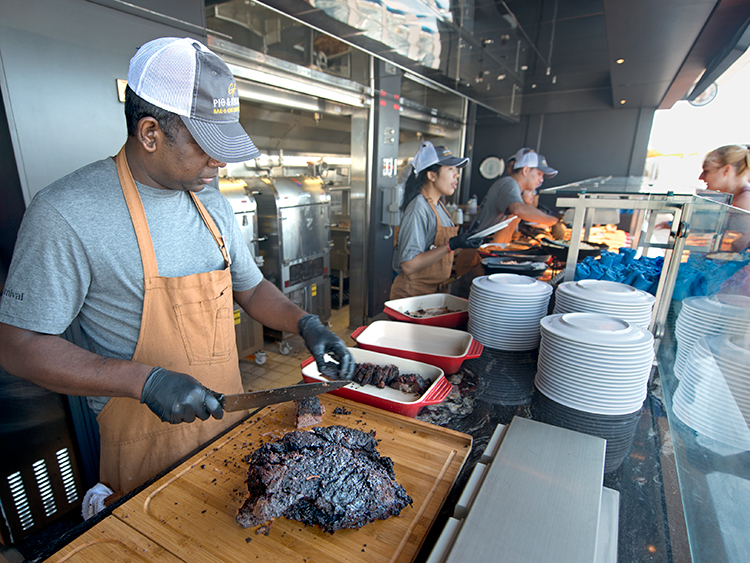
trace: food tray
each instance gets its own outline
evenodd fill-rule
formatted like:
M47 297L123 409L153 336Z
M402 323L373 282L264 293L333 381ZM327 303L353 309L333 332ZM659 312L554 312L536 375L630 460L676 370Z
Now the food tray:
M552 258L548 251L540 246L534 246L526 249L506 250L500 250L478 249L480 256L485 257L499 257L513 259L519 261L549 262Z
M357 348L349 349L357 363L372 363L378 365L396 365L401 373L416 373L427 379L431 380L432 384L424 394L420 397L387 387L381 389L373 385L367 385L363 386L353 382L346 386L330 393L365 404L414 418L424 406L441 403L452 390L452 386L446 379L441 369L424 363ZM312 356L301 363L303 380L309 383L329 380L321 374Z
M450 328L463 325L468 322L468 300L448 294L439 293L418 296L386 301L384 311L387 316L394 320L424 325ZM438 307L446 307L452 312L425 318L416 318L406 314L406 312L421 309L435 308Z
M467 332L447 328L389 321L376 321L369 325L360 327L351 334L351 338L357 343L359 347L364 349L427 363L440 368L448 375L456 373L465 359L477 358L482 354L483 345L477 341Z
M588 241L580 241L595 248L579 248L577 257L579 262L588 257L596 257L600 256L601 252L609 248L607 244L601 243L596 243ZM543 238L540 242L543 248L551 255L559 261L566 261L568 256L569 249L568 246L563 247L548 243ZM569 244L566 240L565 245Z
M534 278L539 278L547 271L547 265L540 262L528 261L497 257L490 257L488 258L483 258L481 262L487 274L500 273L513 273L528 276Z

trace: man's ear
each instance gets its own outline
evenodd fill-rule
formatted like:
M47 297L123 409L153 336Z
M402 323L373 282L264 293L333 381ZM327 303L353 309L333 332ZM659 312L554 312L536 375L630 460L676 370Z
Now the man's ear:
M136 129L136 138L146 151L151 153L155 152L157 146L162 139L163 133L156 119L149 116L141 119L138 123Z

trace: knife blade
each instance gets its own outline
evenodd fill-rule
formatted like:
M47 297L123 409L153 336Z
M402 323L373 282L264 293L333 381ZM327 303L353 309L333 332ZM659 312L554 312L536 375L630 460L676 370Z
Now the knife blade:
M260 407L305 398L335 390L347 385L352 382L345 380L302 384L253 392L230 395L221 395L217 397L224 410L230 412Z

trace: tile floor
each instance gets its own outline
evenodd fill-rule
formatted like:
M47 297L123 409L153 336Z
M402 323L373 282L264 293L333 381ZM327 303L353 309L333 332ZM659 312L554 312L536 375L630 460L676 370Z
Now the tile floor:
M240 367L244 389L248 391L252 391L298 384L302 379L300 363L311 356L302 338L296 335L287 338L285 342L289 347L288 354L282 354L279 341L266 341L262 351L266 354L266 361L261 366L256 362L256 354L240 360ZM330 329L343 339L347 346L354 346L354 341L349 337L352 331L349 327L349 306L344 306L338 309L332 309L329 324Z

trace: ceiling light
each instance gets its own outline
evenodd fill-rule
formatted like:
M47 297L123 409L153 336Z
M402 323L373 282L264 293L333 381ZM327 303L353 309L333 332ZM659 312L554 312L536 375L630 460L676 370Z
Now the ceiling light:
M617 59L616 62L618 64L623 64L625 61L625 59L621 58L619 59Z
M625 99L621 99L620 102L621 105L623 105L627 102L626 101Z
M497 80L504 80L506 78L506 74L500 74L497 76Z

